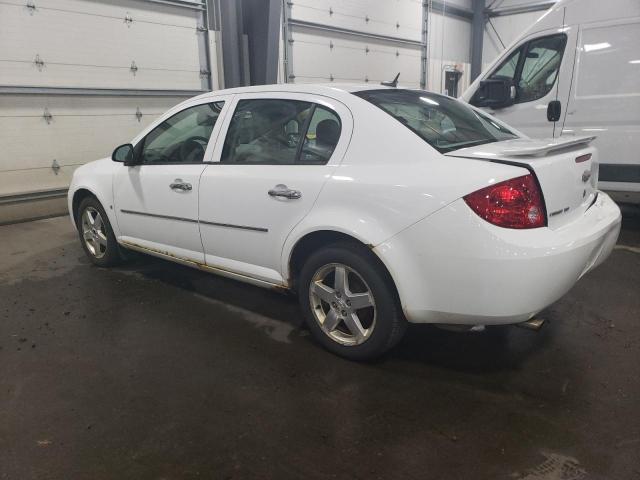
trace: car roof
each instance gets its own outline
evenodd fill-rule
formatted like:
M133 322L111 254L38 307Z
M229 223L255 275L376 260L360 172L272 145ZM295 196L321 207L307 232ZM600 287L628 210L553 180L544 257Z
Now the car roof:
M298 84L289 83L285 84L274 84L250 86L238 87L208 92L198 96L204 98L217 95L250 93L271 92L291 92L317 94L328 94L340 92L346 93L350 93L368 90L372 90L389 89L394 88L376 84L359 84L337 83L310 83Z

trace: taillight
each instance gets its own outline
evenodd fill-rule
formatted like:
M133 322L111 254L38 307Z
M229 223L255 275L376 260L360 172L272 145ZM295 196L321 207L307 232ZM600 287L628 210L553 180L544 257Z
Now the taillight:
M535 228L546 226L546 214L542 194L536 180L533 175L529 174L524 176L512 179L483 188L464 197L465 201L475 213L488 222L501 227L518 229Z

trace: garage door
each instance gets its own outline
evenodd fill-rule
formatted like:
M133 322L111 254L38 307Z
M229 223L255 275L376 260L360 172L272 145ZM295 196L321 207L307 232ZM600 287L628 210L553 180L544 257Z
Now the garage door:
M0 162L0 205L33 195L66 189L74 168L88 161L109 155L114 146L129 140L158 115L182 100L217 86L217 73L210 71L209 51L215 58L217 49L215 43L206 43L215 36L204 27L205 12L201 1L168 3L149 0L120 0L116 2L99 2L88 0L0 0L0 144L4 147Z
M285 29L287 37L285 44L285 76L289 82L307 83L316 82L368 82L379 83L384 80L391 80L399 71L401 83L406 86L417 87L424 84L425 69L422 60L424 53L423 25L424 21L422 0L347 0L339 2L328 0L297 0L291 5L288 1L285 5Z

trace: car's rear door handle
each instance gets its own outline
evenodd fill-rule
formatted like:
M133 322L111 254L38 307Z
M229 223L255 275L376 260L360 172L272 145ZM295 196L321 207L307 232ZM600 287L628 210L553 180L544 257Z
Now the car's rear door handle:
M175 179L174 182L169 185L172 190L181 191L190 191L192 190L192 186L189 182L185 182L181 179Z
M302 196L300 191L292 189L289 189L286 185L282 184L278 184L273 188L268 191L268 194L273 197L280 197L290 199L298 199Z

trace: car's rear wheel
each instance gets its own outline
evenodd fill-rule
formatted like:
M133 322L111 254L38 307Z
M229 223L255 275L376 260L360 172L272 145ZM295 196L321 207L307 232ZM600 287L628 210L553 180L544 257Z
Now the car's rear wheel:
M115 265L121 262L122 260L117 242L108 218L100 202L94 197L87 197L81 201L76 214L76 219L77 227L81 242L84 250L89 259L95 264L102 267L107 267Z
M391 279L374 254L359 245L344 242L326 247L312 254L303 265L298 285L300 303L308 326L315 338L327 349L346 358L357 360L370 359L380 355L395 345L403 335L406 325Z

